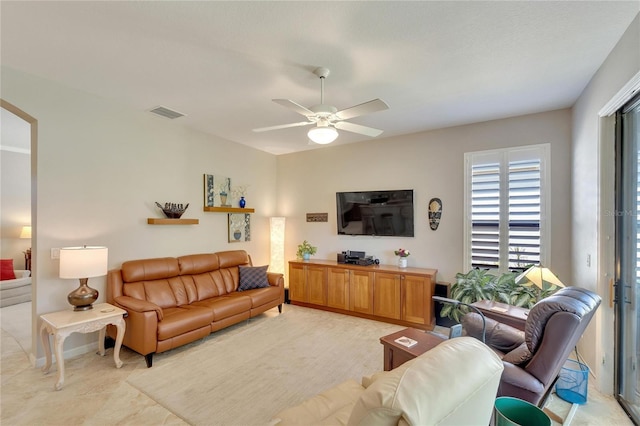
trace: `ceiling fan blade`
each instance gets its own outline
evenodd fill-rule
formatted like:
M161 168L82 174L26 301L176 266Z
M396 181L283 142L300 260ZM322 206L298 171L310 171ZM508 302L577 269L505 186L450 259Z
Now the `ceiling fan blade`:
M273 99L273 101L304 116L313 116L316 114L310 110L305 107L298 104L297 103L287 99Z
M385 102L380 99L375 99L337 112L335 115L339 120L345 120L364 115L383 110L389 109L389 106Z
M295 127L304 126L314 124L313 122L307 121L305 122L292 123L288 124L280 125L265 127L253 129L253 132L261 132L280 129Z
M373 128L361 125L348 122L339 121L333 125L338 129L360 134L372 137L376 137L383 133L383 130Z

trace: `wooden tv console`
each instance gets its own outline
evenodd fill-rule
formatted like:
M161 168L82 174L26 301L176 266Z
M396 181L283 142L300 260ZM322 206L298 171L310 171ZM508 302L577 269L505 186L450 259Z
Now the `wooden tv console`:
M435 325L435 317L432 298L435 289L436 269L408 268L400 268L394 265L379 265L363 266L348 264L342 264L329 260L289 261L289 297L292 304L377 320L431 331Z

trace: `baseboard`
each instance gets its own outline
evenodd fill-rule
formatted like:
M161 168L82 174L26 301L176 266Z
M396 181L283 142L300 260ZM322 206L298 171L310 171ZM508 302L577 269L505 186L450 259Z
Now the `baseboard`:
M96 342L77 347L63 352L63 356L65 360L85 354L91 352L96 352L97 354L98 349L97 342ZM43 356L35 359L35 363L32 361L36 368L39 368L45 365L46 358L43 354ZM52 347L52 364L56 364L55 353Z

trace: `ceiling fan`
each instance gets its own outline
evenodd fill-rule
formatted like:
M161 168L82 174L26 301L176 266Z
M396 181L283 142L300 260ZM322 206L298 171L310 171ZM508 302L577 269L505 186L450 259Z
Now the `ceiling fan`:
M338 111L336 107L324 104L324 79L329 75L330 70L321 66L312 72L321 79L321 93L320 104L307 108L287 99L273 99L273 101L306 117L306 121L253 129L254 132L260 132L316 124L308 133L308 137L314 142L320 144L327 144L333 142L338 136L338 129L373 137L379 136L384 131L369 127L344 121L356 117L387 109L390 107L383 101L379 99L372 100L355 106Z

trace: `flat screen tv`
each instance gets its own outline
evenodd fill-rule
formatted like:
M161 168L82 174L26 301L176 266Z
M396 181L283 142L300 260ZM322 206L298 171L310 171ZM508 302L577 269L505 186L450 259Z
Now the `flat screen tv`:
M336 192L338 234L345 235L396 236L405 237L414 237L414 219L413 190L383 190L379 191Z

